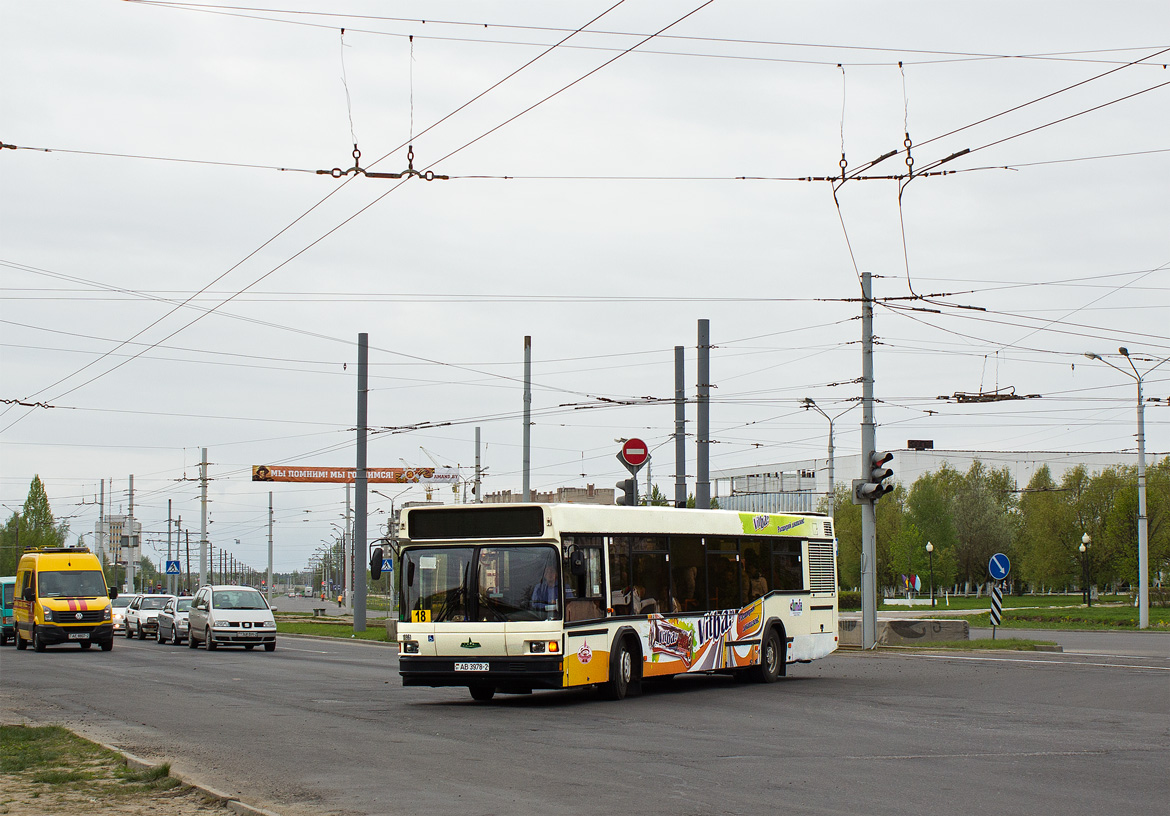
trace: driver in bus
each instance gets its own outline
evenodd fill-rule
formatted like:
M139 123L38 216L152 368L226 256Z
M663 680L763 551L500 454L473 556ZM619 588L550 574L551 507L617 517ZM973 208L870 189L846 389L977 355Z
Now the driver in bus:
M554 564L549 564L545 569L543 579L534 587L531 598L532 605L535 610L547 613L551 616L558 611L561 591L557 569Z

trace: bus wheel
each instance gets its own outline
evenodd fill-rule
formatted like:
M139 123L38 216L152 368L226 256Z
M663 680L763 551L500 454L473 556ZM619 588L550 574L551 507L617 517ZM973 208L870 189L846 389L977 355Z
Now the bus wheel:
M32 633L33 647L35 652L44 652L46 649L46 645L34 625Z
M82 650L87 650L91 648L91 642L81 642L79 645Z
M113 640L113 636L108 640L100 642L100 647L102 651L111 651L114 645Z
M15 645L17 650L23 650L27 648L27 642L20 634L18 629L15 633Z
M610 667L610 679L603 690L606 697L612 700L620 700L626 697L635 685L634 668L634 655L627 640L623 639L617 649Z
M781 649L781 638L775 629L770 629L762 645L761 662L759 666L753 667L751 674L753 681L764 683L774 683L779 677L782 670L784 656Z
M495 692L495 688L490 686L473 686L468 689L473 699L479 702L487 702L493 699Z

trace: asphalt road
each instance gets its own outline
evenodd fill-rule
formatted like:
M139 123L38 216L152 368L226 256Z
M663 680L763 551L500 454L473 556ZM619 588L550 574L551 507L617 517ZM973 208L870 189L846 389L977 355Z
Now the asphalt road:
M170 760L179 771L284 814L711 814L923 814L941 811L986 814L1162 814L1170 797L1170 635L1113 633L1113 654L841 652L816 663L792 667L790 676L769 687L722 678L685 678L616 704L583 692L548 692L475 704L465 690L401 688L394 648L356 642L281 638L276 652L219 650L214 653L119 639L111 653L60 648L40 654L1 649L3 718L62 723L141 756ZM1159 654L1135 656L1134 642Z

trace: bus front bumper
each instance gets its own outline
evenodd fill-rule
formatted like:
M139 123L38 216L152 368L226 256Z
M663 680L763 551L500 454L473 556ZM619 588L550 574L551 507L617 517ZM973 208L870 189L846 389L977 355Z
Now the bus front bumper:
M502 692L512 691L525 692L535 689L559 689L564 687L563 656L463 658L401 655L400 660L400 673L404 686L459 687L493 687Z

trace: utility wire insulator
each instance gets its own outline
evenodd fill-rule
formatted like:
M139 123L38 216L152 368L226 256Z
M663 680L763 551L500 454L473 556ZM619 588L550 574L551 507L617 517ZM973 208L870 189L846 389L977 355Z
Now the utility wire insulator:
M368 178L391 179L401 179L413 176L426 181L441 180L449 180L450 176L437 174L432 171L419 171L414 169L413 164L414 155L412 146L408 146L408 168L402 172L396 173L369 171L360 166L360 151L355 143L353 153L355 163L352 168L344 169L337 167L330 170L318 170L314 173L321 175L329 175L336 179L353 174L360 174Z

